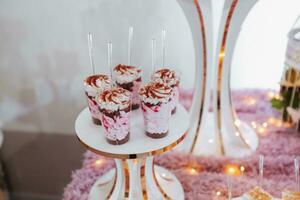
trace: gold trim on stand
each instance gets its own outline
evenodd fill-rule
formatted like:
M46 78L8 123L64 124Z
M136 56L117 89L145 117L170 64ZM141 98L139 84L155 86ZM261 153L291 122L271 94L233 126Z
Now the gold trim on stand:
M196 7L198 13L201 30L202 35L203 51L203 74L202 87L201 98L200 96L201 102L200 108L199 119L197 125L195 136L193 140L193 143L191 147L190 152L191 153L194 151L197 140L198 140L199 132L202 120L203 110L204 103L206 90L207 68L207 51L206 40L205 27L204 20L201 8L198 2L198 0L194 0L194 4Z
M118 176L117 169L115 171L114 182L112 187L108 195L107 194L106 200L110 200L111 197L115 189L116 184Z
M247 142L243 136L239 127L236 123L236 122L238 119L237 115L236 117L236 111L235 113L234 107L232 103L231 86L230 81L231 83L230 79L231 71L230 69L230 73L229 73L227 78L228 82L228 86L229 92L228 90L229 98L229 102L231 110L231 114L234 121L234 125L235 129L238 134L238 135L246 146L249 148L251 148L249 144ZM238 2L238 0L235 0L232 4L231 6L233 7L231 11L232 13L229 12L230 17L232 17L234 11ZM229 26L228 24L228 28L229 30Z
M124 182L125 184L124 197L127 198L129 197L130 187L130 177L128 164L126 160L122 160L121 163L122 161L122 165L124 176Z
M224 143L223 144L222 131L222 125L221 104L221 96L222 82L223 64L224 58L226 54L225 51L228 33L233 14L235 10L238 3L238 0L233 0L229 11L228 14L227 18L223 35L221 48L219 56L218 74L218 78L217 99L217 123L218 127L221 146L221 151L223 155L225 154ZM249 148L251 148L241 133L241 131L239 127L236 123L238 119L235 112L234 107L232 103L231 89L230 82L230 74L232 73L229 73L227 78L228 80L228 86L229 92L228 90L229 99L229 103L231 112L232 120L233 118L233 123L235 130L238 134L238 135L245 145Z
M154 166L155 168L154 163L152 160L152 170L153 178L155 183L162 195L163 195L164 199L168 200L172 200L171 199L163 189L160 185L157 179L155 173L155 171Z
M225 55L225 50L227 39L229 29L233 13L236 7L238 0L233 0L228 13L225 25L225 29L224 29L222 41L221 48L219 55L218 75L217 92L217 117L218 135L220 140L221 150L221 154L224 155L225 153L224 143L222 133L222 125L221 100L222 81L223 71L223 63Z
M224 155L225 153L224 143L222 135L222 122L221 103L221 94L222 84L223 66L223 62L225 55L225 50L227 39L229 29L234 10L235 10L238 0L233 0L229 11L227 17L225 25L225 29L224 29L222 41L221 48L219 55L218 73L217 88L217 120L218 132L218 136L220 141L221 147L221 154Z
M141 162L140 171L140 179L142 188L141 188L142 190L143 200L148 200L147 187L146 179L145 174L145 167L146 159L144 158L142 158L140 162Z
M85 143L77 136L78 140L89 150L97 154L107 157L118 159L131 159L142 158L155 155L158 155L170 150L182 141L183 141L186 136L188 132L187 130L182 136L172 143L160 149L147 152L140 153L136 154L116 154L100 151L91 147Z

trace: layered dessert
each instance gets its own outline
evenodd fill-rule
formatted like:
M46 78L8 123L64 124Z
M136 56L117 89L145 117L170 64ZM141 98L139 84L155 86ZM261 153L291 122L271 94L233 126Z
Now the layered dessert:
M138 95L138 91L142 82L142 77L141 79L142 71L142 70L138 68L133 66L124 65L118 64L113 70L113 76L117 86L118 86L127 90L131 92L132 96L132 109L138 109L140 104L140 103Z
M300 192L285 191L282 193L282 200L300 200Z
M256 187L254 188L247 193L245 194L243 199L248 200L273 200L273 197L261 188L260 187Z
M179 89L180 79L178 75L177 75L175 71L168 68L162 68L164 69L160 69L154 72L152 76L152 81L155 82L160 83L172 88L171 103L172 114L176 113L176 109L179 99Z
M87 98L88 104L89 109L91 114L92 120L95 123L93 124L101 125L100 115L101 115L95 98L98 94L107 89L110 88L110 84L109 77L106 75L94 75L87 77L84 81L84 85L85 93Z
M109 143L114 145L118 145L126 143L129 139L130 131L130 123L131 101L131 93L125 89L117 87L118 88L112 88L104 91L97 96L98 107L99 106L101 114L101 120L105 135L106 138Z
M172 93L172 88L163 84L157 83L150 83L140 88L139 93L141 101L141 107L143 112L145 128L146 135L152 138L160 138L164 137L168 134L169 128L169 123L171 115L171 106L170 101Z

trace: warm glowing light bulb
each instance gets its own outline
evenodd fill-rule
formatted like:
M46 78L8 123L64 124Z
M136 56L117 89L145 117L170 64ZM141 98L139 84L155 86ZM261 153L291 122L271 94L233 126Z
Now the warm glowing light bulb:
M227 175L234 176L239 176L241 173L240 169L238 165L231 164L227 164L229 165L226 165L224 170Z
M236 136L240 136L240 133L238 132L235 133Z
M245 171L245 167L243 166L240 167L241 172L244 172Z
M275 123L276 119L272 117L269 117L271 118L267 118L269 119L267 120L269 124L273 124L272 125Z
M220 190L219 192L218 190L216 193L217 196L220 196L221 194Z
M193 175L197 174L197 173L196 169L192 168L190 170L190 174Z
M265 133L265 128L261 127L260 127L257 129L258 133L262 134Z
M267 128L268 124L269 123L265 122L261 125L265 128Z
M96 160L94 164L98 166L102 164L103 162L103 160L101 159L97 159L99 160Z
M252 121L251 124L254 129L258 128L257 127L257 125L255 121Z

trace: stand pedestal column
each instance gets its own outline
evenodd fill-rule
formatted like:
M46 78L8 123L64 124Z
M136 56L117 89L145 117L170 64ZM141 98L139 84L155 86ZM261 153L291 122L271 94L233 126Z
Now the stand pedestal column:
M90 192L89 197L90 200L99 199L152 199L184 199L184 193L180 183L176 177L171 173L167 170L161 167L153 165L153 157L139 159L125 160L115 159L116 169L112 169L100 178L93 186Z

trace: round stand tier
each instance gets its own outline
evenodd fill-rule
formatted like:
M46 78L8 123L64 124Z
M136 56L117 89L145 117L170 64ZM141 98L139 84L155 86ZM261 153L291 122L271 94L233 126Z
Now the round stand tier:
M104 133L102 126L98 126L93 124L91 118L88 108L84 109L79 115L76 121L75 125L75 129L78 139L90 150L98 154L106 157L124 159L132 159L150 156L159 154L169 150L180 142L185 138L186 134L189 124L189 117L187 111L180 105L178 105L176 114L171 116L169 133L166 137L159 139L154 139L147 137L144 133L144 123L141 109L132 112L130 134L130 140L126 144L120 145L112 145L107 142Z
M116 167L105 174L93 185L89 195L89 200L98 199L172 199L184 199L184 193L181 184L175 176L164 168L158 166L154 166L153 161L153 155L157 155L167 151L173 148L185 138L189 125L189 116L186 110L179 104L176 113L171 116L169 133L166 137L158 139L153 139L147 136L144 132L144 122L141 110L132 111L131 120L130 139L127 143L120 145L111 145L106 140L102 126L98 126L93 124L88 108L84 109L79 115L75 124L75 128L77 136L80 142L90 150L100 155L115 159Z

